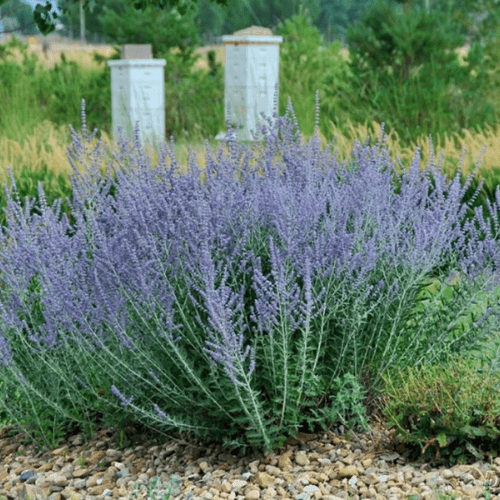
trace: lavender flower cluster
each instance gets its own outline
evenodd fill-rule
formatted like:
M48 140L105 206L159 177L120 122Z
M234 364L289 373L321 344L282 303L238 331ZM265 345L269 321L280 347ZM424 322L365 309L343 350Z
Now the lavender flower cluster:
M423 280L446 261L472 280L486 271L494 276L499 264L498 226L499 190L495 207L490 208L495 231L478 211L474 222L462 222L467 206L460 203L468 185L460 186L459 176L449 183L432 162L424 172L419 171L419 150L401 179L401 194L395 195L392 179L396 172L381 138L375 147L355 143L349 169L327 150L321 151L317 135L304 145L290 118L291 108L275 127L261 126L267 142L258 166L249 166L252 153L237 143L231 130L227 137L229 156L208 150L204 181L192 158L186 175L178 174L175 156L166 146L154 171L136 138L131 150L122 136L116 162L116 184L109 164L103 177L99 171L103 154L100 140L87 163L85 140L72 131L74 148L67 151L74 172L72 209L78 224L71 228L65 215L60 219L60 201L47 208L41 185L42 215L31 215L9 196L8 225L0 235L0 274L5 285L0 301L0 371L6 379L21 373L42 391L43 373L62 381L79 404L92 404L78 395L85 385L96 396L99 387L109 387L108 405L119 404L125 411L181 429L214 435L245 429L250 442L271 445L283 426L299 426L301 405L307 395L326 395L333 379L350 371L357 375L387 366L397 358L408 362L439 357L441 350L462 349L483 339L489 330L471 329L458 337L432 332L432 342L417 342L415 335L401 331L413 298ZM429 171L437 181L434 191L429 195ZM55 400L57 394L47 382L44 389ZM107 194L111 185L118 187L116 199ZM496 317L497 305L482 322ZM86 136L84 108L82 104L83 131ZM84 163L83 173L75 161Z

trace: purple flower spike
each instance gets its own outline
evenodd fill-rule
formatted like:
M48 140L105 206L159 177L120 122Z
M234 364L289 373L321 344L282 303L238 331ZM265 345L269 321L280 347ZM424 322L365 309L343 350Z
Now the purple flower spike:
M132 402L134 398L132 397L128 399L113 385L111 388L111 392L118 398L119 398L121 402L123 407L127 407Z
M153 405L154 409L159 417L164 420L168 418L169 416L162 411L158 406L158 405L155 404Z

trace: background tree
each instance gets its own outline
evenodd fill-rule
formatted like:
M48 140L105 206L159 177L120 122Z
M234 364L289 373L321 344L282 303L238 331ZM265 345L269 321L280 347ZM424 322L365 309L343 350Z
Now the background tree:
M130 2L130 0L125 1L129 3L137 10L144 12L149 6L158 9L177 9L178 13L182 16L186 15L189 10L196 4L198 0L134 0ZM53 10L57 4L56 0L47 0L44 6L37 4L34 10L34 19L41 33L45 35L49 34L55 30L56 26L56 21L60 16ZM81 2L82 8L88 7L91 13L92 13L96 5L96 0L77 0ZM211 0L222 5L227 5L229 0ZM5 4L9 3L10 0L0 0L0 8ZM62 9L63 15L69 4L66 4L66 7Z
M60 17L60 22L66 26L70 26L72 32L79 24L82 43L85 43L85 32L88 40L89 35L97 34L105 37L105 41L109 43L122 43L123 37L124 36L115 37L116 27L121 27L125 20L120 19L118 23L109 29L109 22L102 23L104 18L108 19L113 18L116 20L116 16L108 15L109 10L117 9L116 12L124 13L127 12L134 26L150 22L164 22L158 19L163 12L175 12L175 15L180 15L180 11L184 12L181 16L182 19L186 20L188 16L192 17L197 10L197 6L196 2L181 0L177 6L171 7L159 8L152 5L142 9L135 8L132 2L126 0L122 0L110 2L106 0L101 0L97 3L92 4L89 2L85 7L84 0L59 0L59 4L64 13ZM91 22L86 24L84 19L91 19ZM160 16L152 16L151 13L159 13ZM136 16L138 16L137 20L141 19L141 23L135 22ZM171 19L165 19L172 27ZM106 34L110 32L113 36L110 37ZM134 40L129 40L130 44ZM134 30L127 29L129 32Z
M304 0L286 3L288 11L284 11L283 2L264 2L260 0L238 0L230 3L227 9L206 0L201 0L196 15L201 37L206 44L212 43L213 35L219 36L230 33L238 29L255 24L275 29L278 23L297 14L300 6L307 7L313 23L328 40L339 39L346 45L347 29L353 25L369 7L376 4L378 0ZM471 38L484 40L485 36L493 38L497 11L496 0L413 0L409 2L398 2L417 11L439 12L446 16L447 22L455 27L459 33ZM389 2L397 5L396 0Z
M197 20L202 38L208 41L208 34L213 34L218 36L231 33L235 31L255 24L273 29L280 23L299 13L300 7L307 7L314 25L324 34L328 29L340 39L348 24L358 18L363 8L374 0L296 0L284 3L280 1L248 0L240 0L232 3L225 9L206 0L201 0L197 16Z
M365 8L373 2L373 0L321 0L321 14L319 18L313 21L316 27L331 41L332 37L336 39L341 39L345 44L346 30L354 21L359 19Z
M347 31L347 38L351 60L351 68L360 81L374 81L373 76L398 75L401 84L409 77L412 69L430 61L432 56L444 64L458 60L453 50L462 46L466 37L460 33L456 25L448 16L437 10L426 11L422 9L411 8L409 1L400 0L394 1L380 0L367 8L360 19Z
M500 20L500 9L497 0L391 0L391 3L402 4L407 10L411 8L414 11L439 12L446 15L446 22L456 27L461 34L467 34L471 41L475 41L479 40L483 43L485 39L491 39L494 35L497 26Z
M470 72L481 63L482 57L479 37L485 38L495 24L500 8L487 0L481 2L483 8L488 4L492 5L488 22L484 19L482 24L470 23L477 11L479 2L472 3L467 0L430 3L426 1L396 0L379 0L366 8L361 17L347 32L347 38L351 60L351 69L358 79L365 87L374 84L377 79L396 74L401 85L410 77L412 70L431 62L441 65L440 78L444 80L446 72L452 78L464 79L458 64L458 59L454 49L460 48L467 40L466 33L473 42L468 58Z
M203 44L213 43L213 38L255 24L275 29L277 24L297 13L300 5L307 7L313 23L330 43L333 39L341 39L345 45L347 30L358 19L369 6L375 4L377 0L292 0L284 4L278 0L269 1L261 0L184 0L142 0L138 1L122 0L123 4L143 13L148 6L161 10L175 8L182 17L188 12L195 17L199 35ZM55 10L56 0L48 0L45 6L37 5L34 12L25 3L22 8L25 14L17 16L18 26L25 34L32 34L31 30L35 27L34 34L39 32L47 34L53 31L51 27L57 18L62 23L73 28L80 26L82 41L85 32L103 34L104 30L99 19L103 14L106 1L96 0L59 0L60 16ZM491 40L496 36L495 27L498 23L498 13L497 0L411 0L407 2L398 2L392 0L392 3L403 3L412 9L438 11L445 13L450 21L464 34L470 39ZM7 0L0 0L0 17L5 14L6 6L15 2ZM3 33L14 31L4 27ZM43 24L46 30L39 29Z
M321 14L321 0L291 0L287 2L280 0L255 0L251 2L244 0L240 2L235 2L229 5L226 11L225 33L231 33L237 30L246 28L251 25L257 25L272 28L276 27L280 23L290 18L298 13L301 7L307 7L309 15L313 22L317 20Z
M98 18L103 14L103 10L106 3L101 1L93 7L92 13L89 6L83 7L81 1L77 2L70 0L58 0L58 5L65 13L60 16L59 21L64 25L66 29L74 33L80 30L80 39L84 30L83 40L89 40L91 35L98 34L103 37L105 42L109 43L113 43L113 39L108 39L103 33L102 27ZM87 22L90 18L91 22ZM84 25L82 30L82 24Z
M0 19L3 29L0 30L0 33L11 33L20 30L29 35L40 33L33 15L33 8L27 4L22 2L19 0L12 0L0 7Z
M209 0L201 0L199 4L188 7L190 16L194 18L201 44L209 44L214 42L214 37L234 32L239 29L245 28L251 25L256 25L273 28L281 21L288 18L297 13L300 6L306 4L312 4L309 8L312 13L311 17L317 18L321 15L320 0L294 0L284 4L279 0L274 0L269 2L262 0L234 0L226 6L214 3ZM126 6L131 4L122 1L113 3L113 7L108 1L99 2L92 15L93 24L88 26L88 33L102 33L109 32L114 33L115 29L106 30L102 22L105 6L113 10L119 2ZM79 19L79 10L72 0L65 0L70 2L66 14L61 16L61 22L66 25L76 26ZM138 13L132 7L131 12ZM118 12L126 11L121 8Z
M183 17L176 9L159 9L149 6L142 12L135 9L129 4L120 0L109 0L103 8L103 13L98 17L102 33L117 44L134 43L140 44L147 43L152 45L153 58L159 58L162 54L166 54L170 48L178 47L184 60L190 59L195 47L200 44L197 27L195 23L194 16L190 13L195 10L193 6Z

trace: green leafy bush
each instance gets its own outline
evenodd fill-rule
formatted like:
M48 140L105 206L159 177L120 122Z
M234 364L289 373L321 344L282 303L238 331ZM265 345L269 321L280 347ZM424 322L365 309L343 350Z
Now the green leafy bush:
M330 406L321 408L318 411L312 410L315 418L310 424L319 422L323 429L327 429L325 422L334 423L340 422L348 429L352 429L358 426L365 431L369 429L368 422L366 416L366 410L363 404L366 398L366 389L363 387L358 378L348 372L340 377L335 378L331 387ZM319 392L316 397L323 395Z
M485 449L493 451L499 442L500 402L497 386L500 374L498 331L493 337L472 350L465 350L462 357L453 359L450 364L428 365L420 367L391 368L384 376L384 414L408 447L409 459L441 460L451 464L464 461L470 457L481 460ZM467 287L461 273L455 272L444 282L436 278L429 279L427 285L423 286L417 295L415 305L406 324L410 328L422 323L425 317L439 311L443 312L456 302ZM477 278L482 285L472 298L464 293L464 302L469 306L464 313L453 318L453 313L449 317L456 336L464 331L500 298L500 286L496 286L496 294L488 297L482 289L490 282Z
M406 455L411 460L438 461L447 465L485 459L485 452L495 455L500 443L500 400L498 392L499 374L489 375L486 370L478 370L472 361L467 362L457 359L453 364L444 366L407 367L384 377L386 381L384 414L389 420L389 425L394 426L398 435L406 445Z

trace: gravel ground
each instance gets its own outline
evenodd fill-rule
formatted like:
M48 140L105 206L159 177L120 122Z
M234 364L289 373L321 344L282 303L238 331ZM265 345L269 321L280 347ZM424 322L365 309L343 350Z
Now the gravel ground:
M23 435L9 436L9 426L0 431L0 494L12 500L22 498L60 500L140 499L219 500L292 499L296 500L323 499L425 499L438 498L436 491L448 492L462 499L485 498L485 485L490 484L491 500L500 498L500 457L492 463L476 463L451 467L433 467L427 463L409 464L403 455L405 449L392 430L384 429L384 420L378 417L371 424L371 434L351 433L350 441L337 429L318 434L299 433L295 439L289 437L283 449L266 456L262 453L231 454L222 445L178 433L168 437L137 433L124 449L118 449L118 433L108 428L100 428L86 449L80 436L76 434L56 450L35 453L34 445L20 444ZM160 495L169 491L170 479L178 481L172 497Z

